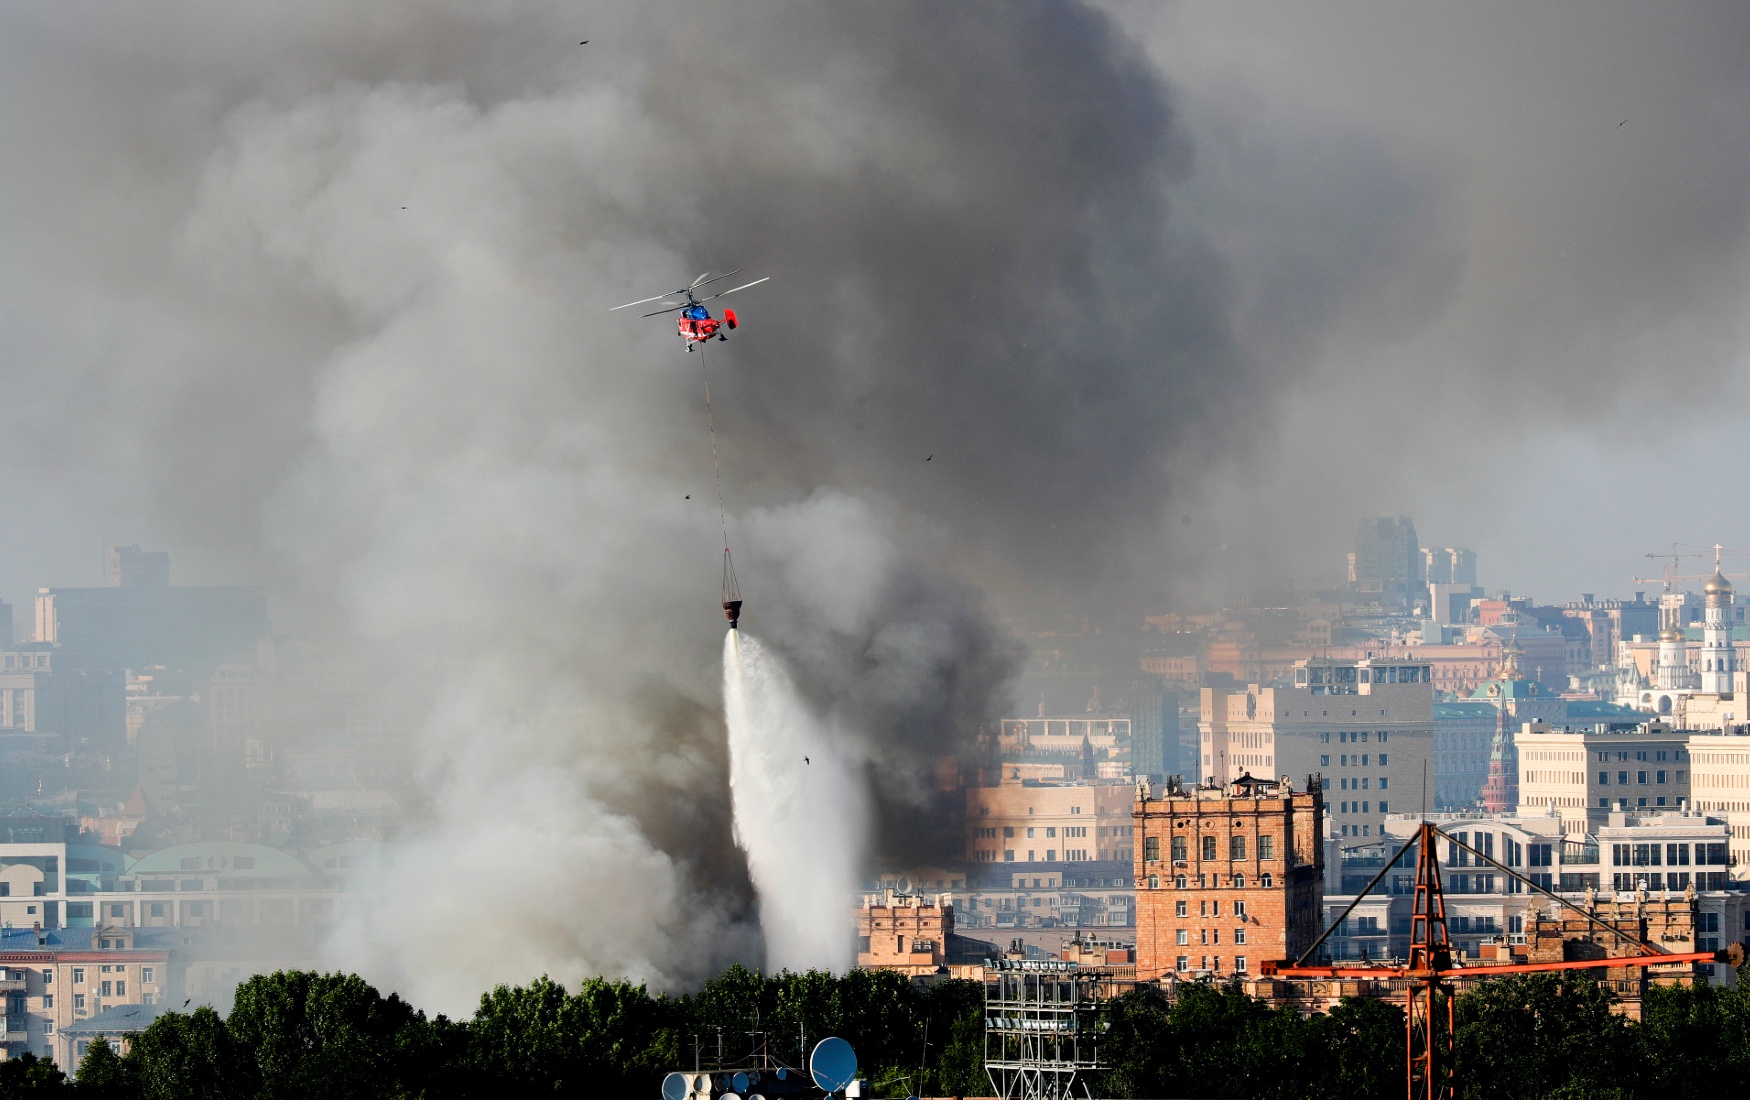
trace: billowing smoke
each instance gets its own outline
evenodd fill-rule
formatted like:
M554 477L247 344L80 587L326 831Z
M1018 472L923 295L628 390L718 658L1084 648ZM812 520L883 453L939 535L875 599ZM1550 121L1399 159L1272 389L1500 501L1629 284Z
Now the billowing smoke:
M1104 13L1076 3L474 4L302 4L12 7L0 19L0 124L10 155L0 186L9 257L0 266L0 349L12 395L4 414L11 587L88 580L65 572L115 527L177 552L181 579L272 579L279 623L424 686L416 777L424 806L334 943L334 960L452 1011L488 982L603 972L681 987L728 959L762 957L747 861L733 843L721 673L717 524L698 372L667 325L605 310L737 265L774 279L738 302L745 326L710 353L730 523L752 631L793 674L797 696L866 771L877 853L926 854L944 838L908 834L940 757L970 759L969 738L995 714L1017 653L987 605L1053 608L1097 591L1122 601L1279 542L1278 562L1325 525L1344 530L1419 469L1451 477L1456 444L1400 426L1376 453L1342 397L1376 410L1407 376L1424 404L1468 379L1523 378L1555 338L1536 318L1543 277L1492 282L1474 255L1441 155L1312 115L1282 118L1237 96L1171 94L1159 66ZM1662 272L1721 271L1745 208L1732 168L1708 173L1718 231L1660 255ZM1520 293L1482 340L1437 342L1504 286ZM1431 331L1441 352L1398 371L1393 350ZM1491 225L1495 267L1515 274L1512 229Z

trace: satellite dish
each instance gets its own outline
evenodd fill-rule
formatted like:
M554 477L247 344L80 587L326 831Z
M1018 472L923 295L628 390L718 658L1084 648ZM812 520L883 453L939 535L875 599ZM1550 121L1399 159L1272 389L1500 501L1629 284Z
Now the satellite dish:
M731 1080L732 1087L734 1092L744 1094L747 1092L749 1085L749 1078L747 1072L736 1072L733 1076Z
M699 1074L693 1078L693 1090L697 1093L709 1093L710 1089L710 1080L707 1074Z
M661 1091L663 1100L686 1100L692 1090L692 1080L690 1075L675 1072L671 1072L663 1079Z
M843 1090L855 1080L858 1066L854 1050L846 1040L838 1037L829 1037L820 1041L814 1049L809 1060L809 1070L816 1086L829 1093L836 1093Z
M777 1068L776 1075L779 1081L786 1080L788 1075L788 1070L784 1067Z

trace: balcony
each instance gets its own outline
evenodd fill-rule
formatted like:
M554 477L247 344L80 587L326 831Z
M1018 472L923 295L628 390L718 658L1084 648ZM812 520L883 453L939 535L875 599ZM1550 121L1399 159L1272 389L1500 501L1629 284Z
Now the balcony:
M0 1043L16 1043L27 1042L29 1038L28 1030L29 1020L25 1014L0 1016Z
M21 994L27 992L27 978L22 972L15 970L10 971L0 971L0 994Z

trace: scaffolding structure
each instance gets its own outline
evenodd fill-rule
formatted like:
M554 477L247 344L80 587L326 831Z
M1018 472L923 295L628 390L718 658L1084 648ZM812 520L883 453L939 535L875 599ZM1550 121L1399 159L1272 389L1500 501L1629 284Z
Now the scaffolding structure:
M1003 958L987 967L985 985L985 1068L996 1095L1004 1100L1067 1100L1078 1096L1086 1100L1091 1096L1086 1080L1078 1080L1078 1073L1103 1068L1097 1057L1101 983L1110 975L1082 969L1069 961Z

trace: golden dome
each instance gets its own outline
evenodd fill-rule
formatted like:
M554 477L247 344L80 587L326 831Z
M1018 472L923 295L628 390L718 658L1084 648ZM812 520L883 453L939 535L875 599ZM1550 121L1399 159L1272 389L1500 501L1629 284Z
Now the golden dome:
M1733 587L1729 580L1717 569L1715 575L1704 584L1704 595L1726 595L1733 593Z
M1682 636L1679 630L1674 626L1669 626L1660 632L1658 640L1663 643L1674 643L1682 640Z

